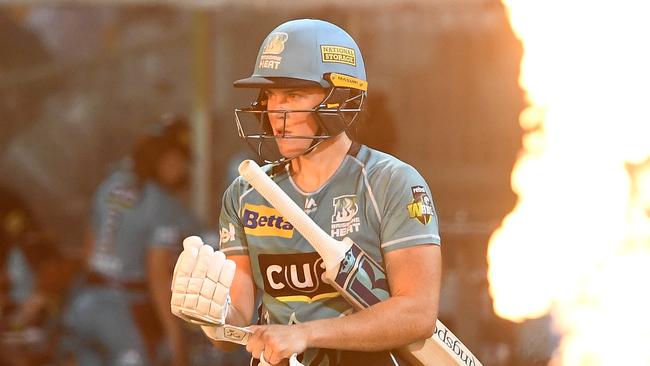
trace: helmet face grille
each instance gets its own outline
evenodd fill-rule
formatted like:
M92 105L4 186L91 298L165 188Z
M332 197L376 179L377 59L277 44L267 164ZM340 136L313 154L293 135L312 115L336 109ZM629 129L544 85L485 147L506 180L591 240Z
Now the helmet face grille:
M291 110L267 110L263 92L258 99L250 108L235 109L235 117L239 136L244 139L249 147L265 162L277 164L309 153L320 143L345 131L352 126L362 109L366 94L355 90L336 88L332 88L326 98L317 106L311 109ZM277 136L273 133L269 120L269 114L277 113L287 115L291 113L306 113L312 113L319 126L317 133L312 136L281 135ZM298 155L286 157L281 155L276 142L276 138L299 139L313 140L311 145Z

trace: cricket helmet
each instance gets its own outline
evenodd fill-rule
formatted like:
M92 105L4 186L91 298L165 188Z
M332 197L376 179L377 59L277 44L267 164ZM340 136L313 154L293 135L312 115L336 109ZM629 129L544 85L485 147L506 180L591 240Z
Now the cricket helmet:
M234 86L238 88L252 88L260 90L256 101L249 107L234 110L239 134L266 162L279 163L286 160L277 150L275 139L279 137L311 139L313 144L300 155L308 154L320 143L349 129L361 111L367 94L367 82L364 63L359 47L349 34L339 27L329 22L313 19L300 19L284 23L276 28L266 37L259 50L254 70L251 77L235 81ZM322 87L327 91L326 96L319 104L308 110L267 110L264 89L314 87ZM268 117L269 113L280 113L285 115L295 112L312 112L319 126L318 131L315 136L273 136ZM246 122L246 116L255 115Z

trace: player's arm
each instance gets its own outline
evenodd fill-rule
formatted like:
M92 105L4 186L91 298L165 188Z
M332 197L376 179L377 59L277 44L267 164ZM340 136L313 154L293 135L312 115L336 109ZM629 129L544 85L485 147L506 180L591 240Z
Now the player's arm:
M304 324L309 347L348 349L363 351L375 351L399 347L431 336L435 327L435 321L437 314L441 276L441 262L440 247L436 245L421 245L389 252L385 256L386 271L391 291L391 298L344 318L331 319L331 323L325 320Z
M249 256L245 255L235 255L227 257L236 263L236 269L232 284L230 288L230 296L231 302L226 319L226 323L238 326L247 326L251 324L255 308L255 289L250 262ZM234 343L223 341L219 341L209 337L212 343L218 348L225 351L232 351L238 346ZM208 330L204 328L204 331Z
M435 321L437 314L441 274L441 262L440 247L436 245L420 245L388 252L385 256L387 276L391 290L391 298L345 317L312 321L290 326L279 325L259 327L255 327L256 335L249 340L248 350L257 357L261 349L265 349L265 356L271 356L270 362L276 362L296 352L302 352L306 348L325 348L361 351L376 351L396 348L431 336L435 327ZM269 347L278 347L270 352Z
M227 257L235 262L236 266L236 270L232 285L230 289L231 305L231 310L227 317L227 323L239 326L247 326L251 324L255 308L255 289L249 257L246 254Z

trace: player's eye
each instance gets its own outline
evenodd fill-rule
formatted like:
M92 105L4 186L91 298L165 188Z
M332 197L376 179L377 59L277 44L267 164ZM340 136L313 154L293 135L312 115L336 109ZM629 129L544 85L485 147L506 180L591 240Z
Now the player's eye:
M290 92L289 94L288 92L287 98L292 99L298 99L302 97L302 94L298 92Z

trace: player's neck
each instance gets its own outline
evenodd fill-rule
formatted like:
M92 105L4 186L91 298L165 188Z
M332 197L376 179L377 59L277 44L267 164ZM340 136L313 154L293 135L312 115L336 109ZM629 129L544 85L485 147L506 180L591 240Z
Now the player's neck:
M324 142L318 146L310 153L304 156L297 158L292 161L292 178L296 185L302 190L306 192L312 192L318 190L336 171L347 154L352 143L345 133Z

